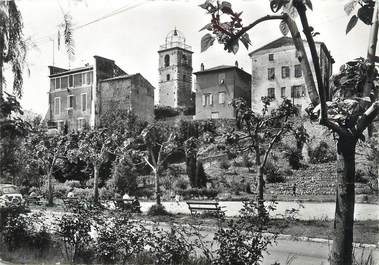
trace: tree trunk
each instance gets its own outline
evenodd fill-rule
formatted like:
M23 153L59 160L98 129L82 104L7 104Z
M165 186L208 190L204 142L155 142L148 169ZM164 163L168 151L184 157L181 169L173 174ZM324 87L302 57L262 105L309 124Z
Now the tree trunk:
M299 31L295 22L289 17L286 19L286 23L289 29L294 42L294 44L298 53L298 58L301 65L302 70L309 97L313 105L316 106L319 102L319 98L318 94L314 80L310 64L304 46L304 44Z
M258 185L257 186L257 190L258 196L257 194L258 210L258 214L261 215L264 213L264 184L265 186L264 179L264 169L262 165L261 166L260 155L260 149L258 145L255 149L256 158L257 174Z
M94 203L98 203L99 199L98 183L99 173L100 166L95 163L94 166L94 182L93 193Z
M53 193L52 176L52 172L51 169L48 173L47 178L48 176L48 206L53 206L54 202L53 201Z
M161 205L161 197L160 190L159 175L159 171L157 168L154 173L155 173L155 187L156 199L156 203L157 205Z
M3 92L3 62L4 60L3 56L4 44L4 40L3 33L2 32L3 28L1 28L0 35L0 101L2 100ZM1 101L0 103L1 105Z
M341 137L337 144L337 178L336 201L334 228L334 237L331 258L331 265L352 265L353 237L354 212L355 196L355 149L356 141L353 136L349 135L348 137Z

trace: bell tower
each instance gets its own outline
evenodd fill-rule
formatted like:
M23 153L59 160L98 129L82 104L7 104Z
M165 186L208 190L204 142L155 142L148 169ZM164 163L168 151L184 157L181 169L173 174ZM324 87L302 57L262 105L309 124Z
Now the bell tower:
M192 86L192 54L191 47L185 43L185 38L183 34L175 28L175 29L168 33L165 40L165 44L161 45L158 52L159 56L159 105L168 106L175 108L180 107L191 107L193 104L191 100Z

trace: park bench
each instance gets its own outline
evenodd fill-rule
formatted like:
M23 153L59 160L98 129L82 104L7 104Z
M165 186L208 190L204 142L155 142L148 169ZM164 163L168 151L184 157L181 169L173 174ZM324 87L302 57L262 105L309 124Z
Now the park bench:
M116 208L123 210L129 211L135 213L141 213L140 207L141 208L139 201L135 199L125 199L119 198L121 199L113 199L114 204Z
M42 196L33 196L31 197L26 197L25 199L28 206L33 205L40 205L38 206L42 205L43 201L42 203Z
M223 214L223 210L222 212L221 207L218 202L214 201L188 201L186 202L188 206L192 216L199 216L201 212L202 213L214 213L216 217L220 216Z

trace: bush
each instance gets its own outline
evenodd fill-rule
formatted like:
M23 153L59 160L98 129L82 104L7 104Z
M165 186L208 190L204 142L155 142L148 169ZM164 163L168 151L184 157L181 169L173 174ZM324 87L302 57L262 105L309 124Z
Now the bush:
M288 162L292 169L297 170L301 167L301 162L300 162L303 157L302 156L301 151L298 150L298 149L291 147L287 147L285 152L284 157L288 159Z
M64 183L65 186L72 188L81 188L82 186L78 180L66 180Z
M218 195L219 191L215 189L210 189L204 188L198 189L200 188L191 188L191 189L184 190L186 189L181 189L177 190L177 193L180 195L185 199L190 199L194 197L206 197L210 199L213 199Z
M155 119L157 120L164 119L170 117L178 116L179 115L179 111L178 110L173 108L169 106L163 106L158 105L154 106L154 111Z
M331 161L336 161L336 153L332 151L327 143L323 141L320 141L319 145L316 148L312 149L309 150L310 163L315 164L333 162Z
M247 155L243 155L242 158L242 165L247 168L248 168L249 173L250 172L250 168L253 166L253 162L251 161Z
M266 175L266 179L268 183L280 183L285 182L285 179L281 171L280 171L278 166L270 161L267 161L265 167L264 172Z
M365 184L369 182L369 180L364 176L366 175L364 171L365 170L360 169L357 169L355 173L355 182L359 183L363 183Z
M163 205L161 205L153 204L149 209L147 213L148 216L170 216L171 214L167 211Z
M73 192L76 198L77 197L83 199L91 199L93 196L93 189L91 188L83 188L85 189L78 188L74 188L74 190Z
M134 195L136 194L137 186L137 178L135 169L133 165L131 165L127 159L121 159L118 163L114 163L113 168L113 173L114 185L118 193L123 194L127 193L127 194L135 196Z
M188 241L186 237L183 233L178 232L175 227L171 227L171 231L166 231L159 229L155 229L153 234L151 236L150 244L149 244L151 248L150 252L154 261L154 264L158 265L177 264L188 264L190 254L193 250L193 246Z
M230 164L228 160L224 159L220 161L219 166L220 168L226 171L230 168L231 165Z
M174 184L174 188L183 190L188 188L189 184L188 180L183 177L181 177L177 179Z
M110 189L106 187L103 187L99 189L99 193L100 199L106 200L110 200L110 199L114 198L114 190L112 189Z

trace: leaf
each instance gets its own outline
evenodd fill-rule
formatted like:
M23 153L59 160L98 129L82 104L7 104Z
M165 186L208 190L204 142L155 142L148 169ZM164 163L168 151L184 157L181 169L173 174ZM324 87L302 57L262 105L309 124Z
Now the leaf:
M348 23L346 30L346 34L348 34L355 25L357 24L358 18L355 14L354 17L353 15Z
M271 10L275 13L279 11L283 5L283 0L270 0L270 6Z
M250 44L251 46L251 41L249 36L248 33L244 33L241 37L240 39L242 43L243 43L246 48L247 50Z
M283 36L287 36L288 32L289 34L289 29L285 21L283 20L282 20L279 25L280 30L283 35Z
M313 11L313 6L311 0L305 0L305 4L309 9Z
M206 51L209 47L213 45L215 39L216 38L211 35L211 34L208 33L204 35L201 39L201 52L202 52Z
M355 8L357 4L357 1L355 0L353 0L351 1L346 4L345 3L344 9L345 13L349 16Z
M373 7L369 5L364 5L366 6L362 6L358 11L358 15L359 19L367 25L371 25L372 23L373 13L374 9Z
M206 29L208 30L212 30L212 23L209 23L203 27L199 30L199 32Z
M239 49L239 46L238 41L237 41L233 43L232 47L232 51L235 55L238 51Z
M228 14L232 14L235 12L233 12L231 3L227 2L228 1L223 1L220 6L221 11L224 13Z

